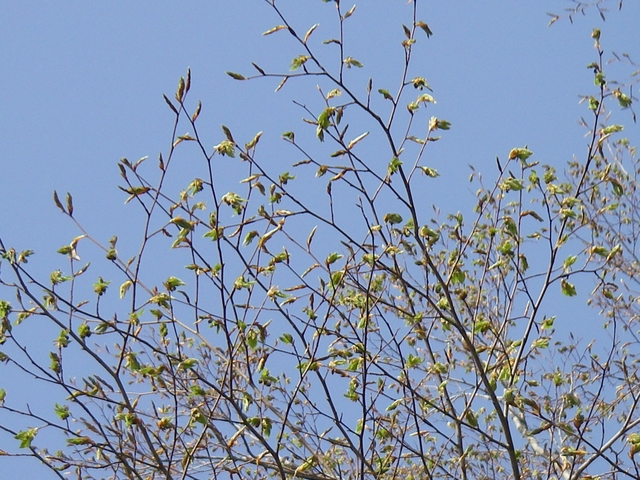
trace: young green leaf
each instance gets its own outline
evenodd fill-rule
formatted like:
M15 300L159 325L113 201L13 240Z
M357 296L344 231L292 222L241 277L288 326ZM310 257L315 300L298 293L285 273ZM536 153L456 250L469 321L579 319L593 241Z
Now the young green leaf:
M344 256L336 252L333 252L326 257L325 261L325 265L329 266L330 265L334 263L338 260Z
M69 407L65 405L60 405L56 403L55 403L54 407L54 411L57 416L62 420L65 420L70 416Z
M27 448L31 448L31 444L33 440L36 436L39 430L33 427L32 429L21 431L17 433L14 437L15 439L20 441L19 446L22 449Z
M577 292L575 286L563 278L561 281L561 293L567 296L576 296Z
M392 225L402 223L403 219L401 215L397 213L388 213L384 215L383 219L385 223L388 223Z
M620 89L615 89L612 93L617 100L619 104L622 108L626 108L630 107L632 103L632 99L628 96L620 91Z
M296 70L306 63L310 58L308 55L300 55L292 59L290 67L290 70L294 71Z
M524 161L528 159L533 153L533 152L525 148L514 148L510 150L508 157L509 160L516 159L516 158L522 161Z
M246 80L246 78L242 75L234 72L228 71L225 73L236 80Z
M437 103L434 98L430 95L425 93L426 94L421 94L416 100L414 103L417 105L421 103L425 104L430 103Z
M343 61L344 65L348 68L352 66L359 68L362 68L363 66L359 61L351 57L346 57Z
M428 37L432 36L434 34L433 33L427 24L421 21L419 21L415 23L415 27L416 26L422 29Z
M603 128L601 131L602 135L606 135L622 131L624 128L622 125L614 124Z
M177 288L185 285L185 283L179 279L173 276L169 276L163 283L164 287L169 291L173 291Z
M393 100L393 98L389 92L385 89L378 89L378 92L383 95L384 98L388 100Z
M126 281L122 283L120 287L119 292L120 299L124 298L127 292L133 284L134 283L130 280L126 280Z

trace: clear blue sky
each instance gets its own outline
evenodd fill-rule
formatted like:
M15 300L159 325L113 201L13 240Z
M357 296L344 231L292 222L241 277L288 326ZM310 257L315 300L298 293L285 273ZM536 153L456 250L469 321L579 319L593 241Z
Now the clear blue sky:
M36 1L6 2L0 18L0 163L0 234L10 247L36 249L35 266L45 272L59 260L51 253L77 233L51 203L52 190L73 192L77 217L98 239L105 240L115 233L125 238L135 221L131 208L124 207L116 163L122 156L134 160L147 155L153 160L168 147L173 117L162 99L163 92L172 97L179 77L190 67L193 74L191 100L202 99L201 131L209 129L212 146L223 138L218 126L224 123L243 141L263 130L267 154L286 165L296 161L278 139L284 130L302 131L301 113L290 100L305 101L316 96L314 84L290 82L275 94L276 79L236 82L223 73L227 70L252 74L251 60L269 70L287 72L291 58L301 53L283 32L265 38L260 34L280 22L262 0L92 2L75 0L66 2ZM431 113L452 122L452 128L429 154L428 163L442 173L433 191L433 202L445 209L459 210L459 192L469 191L467 163L494 176L496 155L505 157L510 148L527 144L539 160L559 166L585 151L584 130L576 123L588 110L578 103L578 94L592 92L592 74L584 67L596 58L589 35L593 27L603 28L602 47L607 51L640 53L640 2L626 2L622 13L615 12L618 2L609 2L612 9L604 25L595 12L547 28L547 11L560 12L570 1L463 2L423 1L420 16L434 32L415 63L416 73L427 78L437 102ZM375 88L392 87L401 57L402 23L410 22L409 6L402 0L363 0L348 25L348 54L362 62L367 69L352 75L373 76ZM320 25L311 40L314 47L334 34L333 5L316 0L278 2L301 32L319 21ZM628 116L620 117L633 144L639 144L640 135ZM631 70L615 66L614 72L623 75ZM5 478L27 478L16 473Z
M201 99L204 105L202 120L214 131L222 122L247 137L262 129L266 138L299 127L301 112L293 107L289 99L304 100L314 95L312 89L290 84L274 95L275 79L248 83L232 81L223 71L253 72L249 61L285 72L292 57L301 52L284 36L261 37L261 32L279 23L263 0L218 0L214 2L11 2L4 7L0 23L0 52L3 74L0 78L2 175L0 181L3 208L0 218L4 238L13 245L37 249L68 241L68 231L59 228L60 217L50 201L52 189L73 192L81 220L108 236L123 218L122 196L116 189L119 178L115 164L122 156L134 160L145 155L155 158L167 145L172 118L160 95L172 96L179 76L190 66L193 74L192 100ZM422 59L416 62L433 88L438 104L432 112L454 124L431 161L449 183L469 162L484 169L493 167L493 158L527 142L540 160L560 164L585 148L576 122L586 109L577 105L577 95L591 89L591 76L584 66L594 60L589 31L602 23L593 11L573 24L562 22L548 29L546 11L559 11L570 2L552 1L459 3L427 1L420 15L435 32ZM400 60L401 22L407 23L409 7L400 1L367 0L361 3L349 26L351 53L363 63L380 87ZM621 52L640 44L637 22L640 12L638 3L627 2L622 14L610 13L602 42L605 49ZM318 43L333 33L333 6L322 1L281 2L301 31L320 21L314 40Z

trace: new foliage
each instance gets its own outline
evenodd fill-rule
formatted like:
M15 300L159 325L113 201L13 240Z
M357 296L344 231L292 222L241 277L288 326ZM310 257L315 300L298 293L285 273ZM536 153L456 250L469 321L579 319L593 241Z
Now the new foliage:
M227 72L237 82L277 79L277 91L301 77L314 77L319 89L302 108L306 124L282 134L282 147L302 158L286 171L277 171L260 149L261 133L240 140L224 125L217 140L198 132L201 103L190 100L191 74L180 79L174 98L164 97L174 117L172 147L156 161L118 162L126 202L144 212L140 249L133 254L122 254L115 237L103 243L75 221L72 196L53 195L56 206L81 232L57 252L66 259L48 278L35 278L26 264L31 251L18 251L0 241L2 296L0 303L2 368L42 386L55 399L50 407L33 409L11 399L17 386L1 385L0 427L15 447L3 455L33 455L60 478L190 478L423 479L638 478L635 455L640 448L637 361L637 304L633 290L637 276L638 202L635 150L622 135L623 126L609 122L609 112L634 107L630 89L606 78L605 35L594 29L593 89L583 97L588 146L576 160L559 169L539 163L528 147L517 147L499 156L495 172L471 173L477 189L475 202L461 213L425 208L424 189L440 179L428 160L429 147L456 125L428 113L437 98L424 77L408 75L415 54L437 31L419 15L420 0L409 1L400 45L404 61L395 86L350 82L347 70L368 68L351 55L344 33L359 13L334 1L325 6L336 10L338 37L318 40L322 28L290 24L285 9L268 0L278 24L263 34L293 38L298 50L285 73L270 72L254 63L255 73ZM583 340L553 315L559 304L574 295L591 304L603 327L597 338ZM175 156L187 143L198 147L194 179L177 193L165 187L176 167ZM184 269L166 271L159 282L143 267L168 253L184 261ZM50 351L34 352L24 331L42 328L53 335ZM79 259L78 249L88 250L91 242L111 264L99 272ZM245 172L234 180L216 180L231 161ZM320 61L320 49L332 49L336 62Z

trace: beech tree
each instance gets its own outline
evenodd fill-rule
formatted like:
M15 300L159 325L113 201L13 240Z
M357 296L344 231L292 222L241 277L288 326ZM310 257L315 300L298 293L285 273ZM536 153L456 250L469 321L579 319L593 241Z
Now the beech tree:
M526 145L498 153L495 170L470 172L476 195L466 210L450 212L423 194L440 176L429 163L430 147L456 125L429 113L437 98L423 74L414 76L414 56L434 33L419 11L422 1L410 0L400 42L404 62L395 85L350 81L349 69L367 70L351 51L343 34L358 17L357 7L324 0L336 13L337 38L324 39L317 25L293 25L276 0L267 0L274 14L274 27L263 34L292 38L299 53L278 72L261 68L259 58L245 73L227 72L237 82L274 81L278 90L302 77L312 77L319 86L300 107L305 122L282 134L282 146L301 158L286 171L277 171L260 148L261 133L238 139L226 125L217 138L198 130L201 104L190 97L192 79L189 70L166 103L174 118L171 145L157 160L119 161L123 199L143 214L139 248L95 237L75 218L72 194L52 194L55 205L77 230L58 251L61 266L44 279L32 274L32 251L7 245L1 240L1 368L47 392L48 408L14 400L17 384L0 384L0 429L15 448L1 455L30 456L48 466L54 478L201 479L207 478L356 479L599 479L640 478L635 455L640 450L637 317L639 195L637 153L610 115L621 110L634 122L632 83L607 77L606 32L592 31L593 63L578 74L594 80L583 96L586 148L561 169L541 163ZM558 315L562 302L576 295L589 305L602 327L590 337L578 323L568 326ZM177 191L168 186L176 169L193 168L193 179ZM195 144L200 154L186 167L175 163L176 151ZM572 9L550 19L564 21L590 6L604 12L602 2L589 5L573 2ZM53 335L46 351L30 347L41 332ZM180 259L185 268L164 267L164 257ZM84 259L92 256L109 261L96 268ZM636 68L628 55L616 59Z

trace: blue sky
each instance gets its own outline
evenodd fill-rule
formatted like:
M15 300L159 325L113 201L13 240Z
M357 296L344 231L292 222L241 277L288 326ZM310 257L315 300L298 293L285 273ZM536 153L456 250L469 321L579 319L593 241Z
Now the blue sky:
M193 75L191 101L202 100L201 130L208 133L212 145L221 141L220 123L229 126L237 138L249 139L258 131L264 131L265 154L284 166L298 159L278 139L285 130L305 131L300 122L303 113L290 100L317 102L314 83L291 81L277 94L275 78L239 83L225 75L226 69L250 75L252 60L267 70L287 72L291 58L301 53L283 32L266 37L260 34L279 23L266 3L258 0L217 0L210 2L85 2L12 2L4 6L0 24L0 58L4 72L0 77L0 162L0 234L7 245L37 250L33 266L45 272L58 261L53 252L77 233L51 203L52 190L73 192L78 220L103 242L115 233L126 240L138 217L123 205L125 195L117 189L119 175L116 163L122 156L133 160L148 155L151 162L169 145L173 116L162 99L163 92L172 98L179 77L190 67ZM615 11L618 2L609 2L612 10L604 24L594 11L547 28L547 11L559 12L571 2L554 1L502 2L454 2L441 0L422 3L420 16L435 33L429 40L422 38L414 74L426 77L437 101L430 114L452 121L452 128L428 155L427 162L442 174L429 197L445 211L462 209L461 199L471 188L466 181L469 163L492 178L495 173L495 156L505 157L510 148L527 144L539 160L561 167L568 159L585 151L584 130L576 123L588 110L578 103L579 94L593 91L592 76L585 66L596 59L589 34L595 26L603 29L602 44L605 51L630 52L640 44L640 3L626 2L621 14ZM375 88L394 88L401 54L402 24L410 21L409 7L401 0L364 0L349 21L347 39L349 54L363 63L365 69L348 73L363 86L372 75ZM316 0L278 2L300 32L320 22L311 44L322 52L321 41L334 35L333 6ZM629 139L638 144L638 127L622 114ZM614 65L611 72L623 76L632 70ZM185 175L190 177L188 154L184 160Z
M227 70L251 73L250 60L277 71L286 71L291 58L300 53L284 34L264 38L260 34L278 22L264 1L251 0L176 3L166 2L55 2L14 2L4 8L0 38L4 74L0 80L2 170L1 183L3 236L10 243L39 250L53 239L66 242L67 234L50 199L52 190L73 192L81 220L107 236L123 219L122 196L116 189L119 178L115 163L122 157L134 159L166 150L172 117L160 94L172 95L178 78L190 66L193 73L192 100L201 99L204 105L202 119L211 129L212 142L220 138L218 127L222 122L247 137L262 129L271 138L299 125L300 113L289 100L313 98L312 85L289 85L277 94L272 93L277 81L234 82L223 73ZM455 6L441 1L428 3L419 14L434 31L416 64L433 88L438 104L432 112L455 125L433 154L433 164L450 183L469 162L481 169L492 168L495 155L505 155L510 148L527 143L542 161L559 164L585 149L576 121L586 110L577 104L578 95L591 89L591 76L584 66L594 60L589 31L602 23L593 10L572 25L565 21L548 28L546 11L560 12L569 2L526 2ZM364 76L373 76L377 85L383 86L401 57L401 22L407 23L409 8L405 2L374 0L359 4L347 37L354 56L365 64ZM634 21L640 17L640 6L629 2L621 15L611 11L603 36L604 49L622 52L640 43ZM315 46L333 33L332 6L319 1L306 1L302 9L297 2L284 2L282 6L301 30L319 21Z

